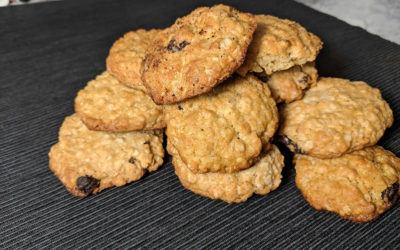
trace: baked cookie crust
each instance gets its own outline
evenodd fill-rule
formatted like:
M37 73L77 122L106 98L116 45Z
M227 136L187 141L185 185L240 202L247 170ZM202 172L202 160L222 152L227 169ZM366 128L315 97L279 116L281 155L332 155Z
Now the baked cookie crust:
M75 100L75 112L79 114L82 120L89 129L96 130L114 132L124 132L136 130L143 130L165 128L165 123L163 117L163 110L162 106L156 105L144 90L129 88L123 85L107 71L100 75L94 80L90 81L84 89L80 90Z
M192 172L184 163L177 153L173 154L172 162L175 168L175 172L183 186L197 194L214 199L220 199L230 203L237 203L246 201L254 193L264 195L274 190L280 185L282 176L281 172L284 166L284 157L275 145L271 145L271 149L267 153L263 155L259 161L249 168L235 173L213 173L197 174ZM176 151L171 144L168 144L168 151L173 152Z
M289 103L298 100L302 99L306 90L317 83L318 73L314 65L314 61L301 66L296 65L286 70L276 72L269 75L259 74L260 79L266 82L270 88L273 97L278 104L282 102Z
M248 13L242 13L231 7L223 5L218 5L211 7L202 7L195 10L183 18L178 18L172 26L158 33L147 50L142 67L142 81L156 104L172 104L208 91L228 77L242 64L257 24L254 16Z
M353 82L348 80L336 78L321 78L315 87L310 88L305 94L303 99L287 104L283 105L280 111L281 121L279 134L283 136L285 142L293 152L306 154L321 158L332 158L373 145L381 138L385 130L393 124L393 115L392 111L387 103L382 97L379 90L370 86L366 82L356 81Z
M190 170L196 173L217 172L232 173L249 167L259 160L259 156L263 147L267 147L278 126L278 113L276 104L272 97L268 86L254 76L249 75L245 78L234 76L210 92L190 99L178 104L164 106L164 117L167 124L166 133L169 141L176 149L180 157ZM169 153L174 156L174 152Z
M318 210L324 210L336 213L346 219L361 223L367 222L375 219L394 204L399 194L400 168L400 159L395 156L392 152L386 150L379 146L373 146L332 159L319 159L315 157L303 155L296 155L296 184L305 198L311 206Z
M114 186L121 186L133 181L139 180L147 171L151 172L157 170L162 165L164 156L163 141L163 130L142 131L138 131L122 133L110 133L98 131L92 131L87 129L77 114L73 114L65 119L59 132L59 142L52 146L49 155L49 167L65 186L69 192L76 196L83 197L91 194L95 194L104 189Z
M268 15L256 15L257 27L253 40L250 44L246 58L242 66L236 72L243 76L249 72L263 72L268 75L274 72L288 69L296 65L302 65L308 62L314 61L319 52L322 48L323 44L319 38L306 30L306 29L296 22Z
M109 52L106 62L107 70L124 85L133 88L143 86L140 70L142 61L145 55L146 50L155 36L160 30L155 29L149 30L140 29L126 33L113 44Z

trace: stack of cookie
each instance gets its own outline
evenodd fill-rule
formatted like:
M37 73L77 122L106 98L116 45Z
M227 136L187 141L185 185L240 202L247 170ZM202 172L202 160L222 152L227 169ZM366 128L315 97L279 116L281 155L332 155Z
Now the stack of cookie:
M148 47L142 66L142 80L156 103L164 105L164 116L167 126L166 133L168 138L167 147L177 174L183 186L196 193L214 199L221 199L227 202L243 202L254 193L265 194L277 188L280 184L283 165L283 157L276 146L270 143L278 127L278 110L275 102L298 100L303 96L303 90L316 82L317 73L312 64L322 46L322 41L295 22L264 15L255 16L245 13L241 13L230 7L220 5L210 8L199 8L187 16L177 20L173 26L158 33Z
M315 208L336 212L345 218L360 222L372 220L394 203L399 192L400 161L394 154L374 145L393 122L393 113L378 91L365 83L333 78L318 78L314 62L323 45L320 39L295 22L271 16L243 13L224 5L198 8L184 18L178 18L172 26L163 30L138 30L129 32L115 42L106 61L107 70L80 91L75 101L75 114L65 120L60 130L59 143L52 147L50 154L50 167L73 195L84 196L111 186L119 186L138 179L147 171L154 171L163 163L162 130L166 126L167 147L177 174L183 186L200 195L229 202L243 202L255 193L266 194L279 186L284 165L283 157L272 141L279 137L295 154L297 172L296 182L308 202ZM278 112L277 103L282 103Z
M331 211L337 213L344 218L359 222L367 222L376 218L394 204L399 193L400 161L395 155L379 146L374 146L381 137L386 129L393 124L393 114L389 106L382 98L378 89L373 88L364 82L333 78L320 78L316 85L306 92L303 99L282 106L281 113L281 124L279 133L283 142L295 153L296 173L296 184L308 202L316 209Z
M66 118L59 132L59 142L51 148L49 155L50 161L50 168L73 195L83 197L89 194L94 194L106 188L114 186L120 186L139 179L148 171L155 171L162 165L164 156L163 141L163 129L165 125L163 115L162 106L156 105L146 93L142 85L128 84L134 82L134 73L128 76L121 74L115 74L115 78L111 73L105 71L87 84L85 88L79 92L75 100L75 114ZM119 49L121 41L118 41L111 51L110 58L114 56L113 51ZM117 78L124 77L132 81L120 82ZM148 32L138 30L138 37ZM145 36L142 42L148 42Z

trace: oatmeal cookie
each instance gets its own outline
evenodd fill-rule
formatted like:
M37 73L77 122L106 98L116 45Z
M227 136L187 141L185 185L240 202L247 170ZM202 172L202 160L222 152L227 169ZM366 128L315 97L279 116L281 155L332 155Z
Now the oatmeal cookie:
M249 167L258 160L263 144L267 146L278 125L278 111L267 84L263 83L254 76L249 75L245 78L234 76L210 92L190 99L176 105L164 105L164 117L167 124L166 134L169 142L173 145L184 163L195 173L218 172L225 172L229 173L241 170Z
M175 168L175 172L183 186L197 194L214 199L220 199L230 203L234 202L236 203L245 201L254 193L264 195L274 190L280 185L282 176L281 172L284 166L284 157L275 145L271 145L271 149L256 163L252 167L235 173L213 173L197 174L192 172L184 163L177 152L175 152L172 161ZM174 152L175 150L171 144L168 144L168 151Z
M156 104L168 104L175 103L196 95L207 92L232 74L242 64L257 24L254 16L247 13L242 13L231 7L223 5L217 5L213 7L202 7L195 10L187 16L177 19L174 25L158 33L147 50L142 66L142 80Z
M308 88L315 85L317 81L318 75L317 70L314 66L314 62L299 66L297 65L289 69L273 73L270 75L259 75L260 78L267 83L271 90L272 95L278 104L282 102L289 103L301 99Z
M302 153L321 158L331 158L376 144L383 134L386 128L390 127L393 122L393 114L388 104L382 98L379 90L370 86L364 82L358 81L352 82L348 80L336 78L321 78L317 83L315 87L310 88L305 94L303 99L287 104L283 105L280 114L281 115L280 134L283 140L293 152Z
M128 32L121 38L115 42L111 48L108 56L106 60L107 70L124 85L134 88L143 86L141 78L140 69L142 61L145 55L146 50L154 37L160 30L153 29L148 31L143 29L139 29L137 30Z
M324 210L336 213L346 219L361 223L367 222L377 218L381 214L391 207L395 202L399 194L400 170L400 159L395 156L392 152L386 150L379 146L373 146L332 159L321 159L310 156L302 155L296 155L296 184L305 198L311 206L318 210Z
M59 142L52 146L49 155L49 167L65 186L69 192L76 196L84 197L90 194L95 194L104 189L114 186L121 186L127 183L138 180L144 175L146 171L155 171L163 164L164 151L162 143L163 139L163 130L139 131L120 133L110 133L99 131L92 131L86 128L77 114L73 114L65 119L59 133Z
M243 76L248 72L263 72L268 75L274 72L284 70L297 65L301 65L315 60L317 55L322 48L323 44L319 38L297 23L289 20L267 15L256 15L256 19L258 24L252 43L250 44L246 58L242 66L236 71Z
M100 75L94 80L90 81L84 89L79 92L75 100L75 112L79 114L82 120L89 129L114 132L123 132L135 130L150 129L157 129L165 127L165 123L163 117L163 111L162 106L156 105L148 95L142 90L129 88L119 83L119 81L106 71Z

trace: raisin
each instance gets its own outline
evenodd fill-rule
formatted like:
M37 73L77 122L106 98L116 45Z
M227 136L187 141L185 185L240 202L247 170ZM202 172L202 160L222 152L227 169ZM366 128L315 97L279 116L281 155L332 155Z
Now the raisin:
M395 183L385 189L381 194L381 197L384 201L385 197L389 202L392 202L397 195L399 190L399 183Z
M185 41L184 41L180 43L179 46L179 50L181 50L185 47L190 44L189 42Z
M306 153L291 140L291 139L284 135L281 135L277 138L281 141L286 145L288 146L292 146L294 148L294 152L297 154L302 154Z
M132 157L129 159L129 163L134 164L135 163L135 159L136 158Z
M190 44L189 42L185 41L180 42L177 46L175 43L176 41L175 39L171 39L166 48L168 49L166 50L173 52L177 52L181 50L185 47Z
M310 76L306 75L302 77L299 81L300 83L304 83L308 81L309 77Z
M77 182L77 188L81 191L87 194L89 194L93 192L93 190L99 186L100 182L99 180L90 176L86 175L87 176L82 176L78 177Z

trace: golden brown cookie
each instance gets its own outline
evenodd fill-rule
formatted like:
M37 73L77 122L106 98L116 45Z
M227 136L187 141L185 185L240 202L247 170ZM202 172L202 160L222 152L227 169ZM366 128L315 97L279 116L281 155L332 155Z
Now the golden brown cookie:
M395 202L399 194L400 170L400 159L395 156L392 152L386 150L379 146L373 146L332 159L319 159L314 157L303 155L296 155L296 184L305 198L311 206L318 210L324 210L336 213L346 219L361 223L367 222L377 218L381 214L391 207Z
M134 88L138 86L143 86L141 78L140 69L142 61L145 55L146 50L154 37L160 30L153 29L148 31L143 29L139 29L135 31L131 31L127 33L113 44L106 60L107 70L124 85Z
M59 133L59 142L52 146L49 155L50 160L49 164L50 168L72 195L83 197L89 194L95 194L104 189L114 186L121 186L133 181L140 179L147 171L151 172L157 170L163 163L164 150L162 145L163 139L163 130L139 131L120 133L109 133L105 132L88 130L77 114L73 114L65 119Z
M169 141L176 149L183 162L195 173L218 172L225 172L229 173L241 170L249 167L257 161L263 146L269 143L270 139L276 131L278 123L278 111L267 84L263 83L254 76L249 75L245 78L234 76L210 92L187 100L175 105L166 105L164 109L164 115L167 126L166 133Z
M122 84L108 72L104 72L94 80L90 81L84 89L79 92L75 100L75 112L79 114L82 120L89 129L96 130L116 132L123 132L135 130L150 129L156 129L165 127L165 123L163 117L163 110L162 106L156 105L144 90L128 88Z
M321 78L315 87L310 88L305 94L303 99L287 104L283 105L280 113L281 119L280 130L279 134L283 136L283 140L293 152L302 153L322 158L330 158L335 157L376 144L383 134L386 128L390 127L393 122L393 114L388 104L382 98L379 90L370 86L364 82L358 81L352 82L348 80L336 78Z
M175 152L172 161L175 168L175 172L183 186L197 194L214 199L220 199L229 203L236 202L236 203L245 201L254 193L264 195L275 189L280 185L282 176L281 172L284 166L284 158L276 146L272 145L270 150L253 166L247 169L233 173L207 173L203 174L197 173L193 173L184 163L177 152ZM168 151L173 152L176 151L171 144L168 144Z
M245 75L248 71L262 73L269 75L274 72L284 70L297 65L301 65L315 60L317 55L322 48L322 41L316 36L297 23L286 19L281 19L273 16L265 15L256 15L258 25L252 42L249 47L247 55L244 64L236 71L240 74Z
M142 67L142 80L156 104L168 104L175 103L196 95L207 92L232 74L242 64L257 24L254 16L247 13L242 13L231 7L223 5L217 5L213 7L201 7L184 17L176 20L174 25L158 33L148 48Z
M316 84L318 76L317 70L314 66L314 62L300 66L296 65L289 69L273 73L270 75L261 75L260 78L267 83L271 90L272 95L277 103L283 102L288 103L301 99L303 97L304 93L310 86L314 86Z

